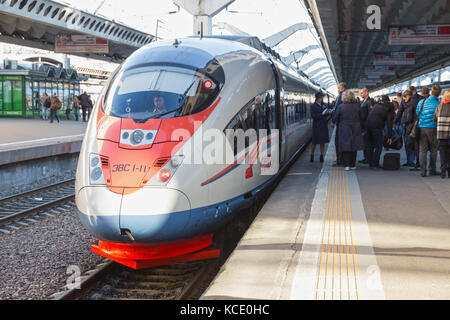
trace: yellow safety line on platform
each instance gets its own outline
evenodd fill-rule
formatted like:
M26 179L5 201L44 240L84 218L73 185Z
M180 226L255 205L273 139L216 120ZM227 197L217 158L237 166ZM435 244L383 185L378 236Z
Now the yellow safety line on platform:
M358 299L358 287L357 283L358 273L356 250L354 243L352 227L353 223L351 205L349 193L348 174L341 168L332 168L330 172L328 190L326 205L326 213L324 218L320 259L315 299Z

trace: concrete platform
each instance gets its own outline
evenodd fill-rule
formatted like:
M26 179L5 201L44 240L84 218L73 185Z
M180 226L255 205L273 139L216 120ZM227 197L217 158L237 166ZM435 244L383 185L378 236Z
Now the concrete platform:
M61 119L59 125L57 122L51 123L48 121L33 119L5 118L0 118L0 145L18 142L37 140L48 138L81 135L86 131L87 123L83 122L69 121Z
M450 299L450 179L443 180L438 176L422 178L419 173L403 168L399 171L370 170L367 166L360 165L357 170L348 172L331 166L334 155L334 146L330 145L323 168L318 162L310 164L308 151L293 165L288 174L278 186L215 279L202 296L204 300L229 299L439 299Z
M78 153L81 147L82 140L88 123L62 120L60 123L33 119L22 119L0 118L0 166L8 164L65 154Z

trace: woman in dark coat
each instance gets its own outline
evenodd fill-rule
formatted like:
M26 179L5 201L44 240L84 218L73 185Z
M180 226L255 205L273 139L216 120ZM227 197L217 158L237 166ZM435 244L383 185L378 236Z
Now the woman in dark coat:
M343 102L337 109L333 116L333 121L338 124L337 130L339 131L338 146L339 151L342 153L342 159L345 170L356 169L356 163L357 151L364 149L363 137L361 131L361 107L356 101L355 96L352 91L348 90L343 93L342 98Z
M326 107L323 103L324 94L320 92L316 94L316 99L315 103L311 105L310 113L313 120L312 148L311 151L311 162L314 162L314 156L316 145L320 145L320 150L321 154L320 158L320 162L324 162L325 143L329 143L329 137L328 126L329 116L332 111Z

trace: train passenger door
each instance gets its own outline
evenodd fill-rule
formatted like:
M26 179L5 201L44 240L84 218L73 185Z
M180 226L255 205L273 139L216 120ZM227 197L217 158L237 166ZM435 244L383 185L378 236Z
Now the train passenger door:
M275 99L276 121L277 125L276 127L279 131L279 157L280 165L286 161L286 134L285 117L284 112L281 101L282 91L282 87L280 84L280 76L274 63L269 59L274 75L276 84Z

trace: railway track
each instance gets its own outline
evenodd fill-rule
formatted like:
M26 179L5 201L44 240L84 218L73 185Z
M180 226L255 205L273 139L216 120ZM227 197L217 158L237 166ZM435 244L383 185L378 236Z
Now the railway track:
M189 262L163 266L141 270L133 270L113 262L102 263L96 270L91 271L89 276L85 277L82 281L79 288L74 288L67 291L62 294L56 294L56 300L74 300L78 299L93 300L183 300L190 299L196 295L208 276L209 271L216 261L203 261Z
M14 223L21 225L25 225L29 222L36 221L33 219L40 216L38 215L49 216L58 213L57 209L60 207L67 209L73 205L74 193L74 179L71 179L46 186L42 188L34 189L26 192L5 197L0 199L0 227L4 227L6 225L10 225ZM14 229L18 227L10 226ZM1 229L5 232L9 230Z

